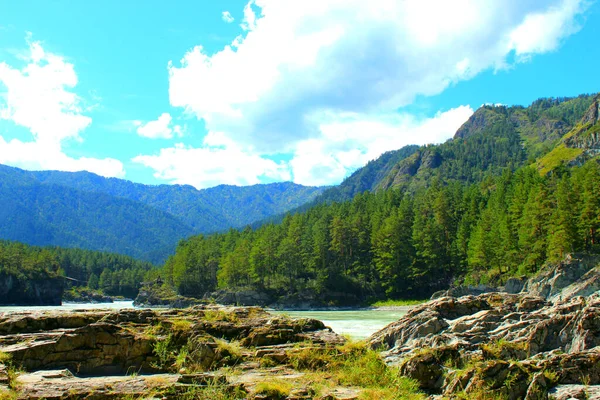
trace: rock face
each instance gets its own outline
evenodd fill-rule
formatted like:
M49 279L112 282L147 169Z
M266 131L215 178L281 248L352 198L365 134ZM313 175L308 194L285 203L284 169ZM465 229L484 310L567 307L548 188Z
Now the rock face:
M525 294L488 293L477 296L467 296L459 298L445 297L437 299L411 310L405 317L374 334L369 340L369 346L381 350L388 363L401 364L401 372L419 381L424 389L450 396L460 391L473 394L486 388L505 398L532 398L558 384L600 384L600 295L585 297L572 297L552 303L541 297Z
M521 278L509 278L503 287L496 287L484 285L472 286L459 286L434 293L430 299L437 299L443 297L458 297L470 295L477 296L486 293L501 292L510 294L525 293L535 296L541 297L550 301L563 300L578 296L587 296L600 291L600 257L594 256L588 256L568 255L563 261L548 265L535 276L529 279Z
M63 290L63 280L59 277L46 277L42 279L33 279L21 280L9 274L0 273L0 305L60 305L62 300Z
M216 339L237 340L248 346L261 346L310 341L321 343L342 340L337 335L329 336L330 330L317 320L294 320L281 317L274 317L258 308L225 308L218 306L199 306L183 310L124 310L116 312L96 311L65 313L22 313L0 316L0 351L9 355L18 366L27 370L54 369L66 368L76 373L101 375L132 372L156 372L161 370L155 350L157 343L167 340L172 342L174 347L186 345L189 340L203 350L206 363L218 362Z
M565 260L551 267L541 271L538 275L528 280L523 290L533 295L543 297L551 301L562 300L568 299L577 296L588 296L600 290L600 267L596 266L600 260L596 258L587 259L569 256L567 256Z

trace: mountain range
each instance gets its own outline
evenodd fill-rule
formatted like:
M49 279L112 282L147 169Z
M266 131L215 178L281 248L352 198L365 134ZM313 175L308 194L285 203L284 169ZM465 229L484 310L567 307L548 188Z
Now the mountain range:
M321 203L342 202L354 198L357 194L399 188L414 192L437 181L472 183L527 165L534 165L544 174L562 165L580 164L600 151L598 122L599 110L598 99L591 95L582 95L574 98L540 99L527 106L481 106L456 133L453 139L439 145L409 146L387 152L356 171L339 185L332 187L307 187L288 182L242 187L223 185L201 191L187 185L145 185L114 178L106 178L87 172L29 171L0 165L0 239L19 241L34 245L52 245L115 252L157 263L164 261L173 251L178 241L191 235L219 232L252 224L257 225L266 220L281 220L283 213L303 211Z
M0 238L35 245L52 245L115 252L157 263L162 262L173 250L178 241L193 234L216 232L244 226L267 217L285 212L312 200L326 188L302 186L289 182L240 187L224 185L202 190L186 185L145 185L114 178L106 178L87 172L31 171L0 165Z

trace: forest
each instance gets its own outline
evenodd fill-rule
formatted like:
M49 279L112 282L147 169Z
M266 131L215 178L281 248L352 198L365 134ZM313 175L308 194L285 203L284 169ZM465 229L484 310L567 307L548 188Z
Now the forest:
M61 276L71 278L65 280L66 286L85 287L102 292L106 295L133 298L137 295L140 285L146 278L156 272L156 267L147 262L139 261L127 256L86 250L49 247L41 247L31 246L16 242L0 241L0 276L11 276L19 281L25 281L50 278Z
M467 184L452 182L445 184L435 178L428 187L413 191L398 189L359 194L350 202L317 205L306 212L287 215L281 224L268 224L256 229L235 230L209 236L199 235L180 242L175 255L166 262L163 272L168 282L184 295L197 297L220 288L249 288L281 295L308 290L313 291L326 299L331 292L352 292L364 300L394 298L424 298L452 283L501 285L508 277L532 275L547 261L558 261L571 252L596 252L600 238L600 165L595 161L589 161L580 167L559 169L544 177L534 167L525 167L512 172L508 168L499 176L487 175L479 183Z

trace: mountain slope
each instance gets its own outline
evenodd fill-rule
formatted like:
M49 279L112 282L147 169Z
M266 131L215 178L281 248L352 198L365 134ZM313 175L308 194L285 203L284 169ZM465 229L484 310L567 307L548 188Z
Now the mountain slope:
M256 185L243 187L224 185L202 190L198 190L188 185L162 185L154 186L139 184L124 180L112 178L104 178L89 172L70 173L57 171L28 172L32 177L42 183L58 184L87 192L100 193L136 201L171 214L182 221L197 233L208 233L246 225L269 216L287 211L311 200L322 192L325 188L301 186L290 182Z
M3 182L0 186L0 237L33 245L56 245L122 253L138 258L156 262L162 260L174 247L179 240L193 234L194 231L172 215L139 203L102 194L83 192L57 185L34 184L10 185Z
M576 98L546 99L539 99L527 107L484 106L477 110L457 132L453 139L443 144L424 146L420 148L411 156L399 162L377 185L375 189L387 189L393 187L404 187L414 190L428 185L436 178L446 181L477 182L491 175L497 175L507 168L512 170L532 162L552 150L566 133L575 127L593 102L593 96L583 95Z
M569 133L565 135L557 146L553 150L537 161L537 166L541 173L545 174L562 165L581 165L587 160L600 154L600 97L596 97L581 120Z
M398 150L388 151L375 160L370 161L363 167L357 170L350 176L343 181L340 185L329 188L316 198L314 202L316 203L336 201L340 202L349 200L358 194L367 191L371 191L375 190L381 180L389 174L396 164L405 159L413 155L420 147L416 145L409 145Z
M19 241L34 245L55 245L121 253L153 262L161 262L172 251L179 240L193 234L214 232L244 226L257 220L281 213L309 201L322 192L324 188L306 187L290 183L279 183L241 187L223 185L205 190L197 190L190 186L172 185L149 186L112 178L104 178L88 172L75 173L52 171L33 172L0 165L0 238Z

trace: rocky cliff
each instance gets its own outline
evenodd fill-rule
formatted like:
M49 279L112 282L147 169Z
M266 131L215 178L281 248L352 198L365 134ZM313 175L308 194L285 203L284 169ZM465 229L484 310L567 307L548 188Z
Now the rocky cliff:
M0 273L0 305L60 305L62 300L63 290L63 279L59 277L55 277L47 276L43 278L33 279L17 279L13 274Z

